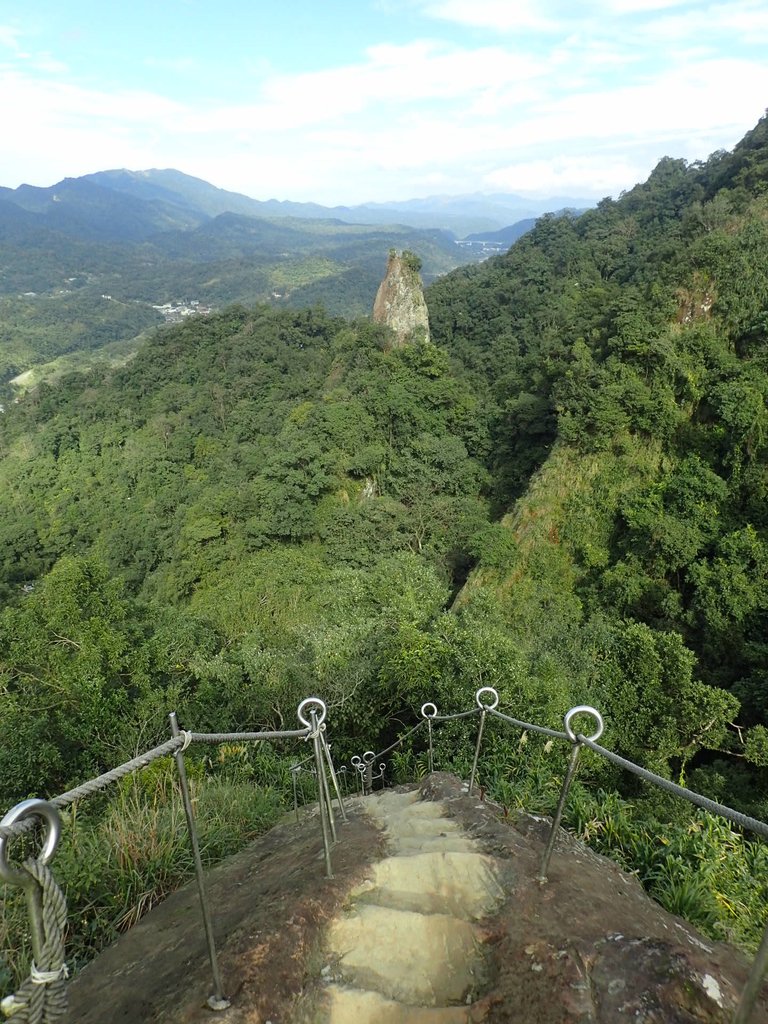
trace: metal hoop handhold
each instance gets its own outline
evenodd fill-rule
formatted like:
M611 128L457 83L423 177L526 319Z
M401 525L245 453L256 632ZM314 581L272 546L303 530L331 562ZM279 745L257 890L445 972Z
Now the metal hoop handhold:
M355 769L359 769L362 765L362 760L359 755L353 755L350 759L351 764Z
M493 710L498 706L499 700L499 696L496 690L491 687L483 687L478 689L475 695L477 706L484 710ZM482 694L491 694L493 697L493 703L489 705L483 703L480 698Z
M430 719L436 717L437 713L437 709L435 704L431 702L427 702L421 706L421 712L422 717L426 719ZM428 709L431 709L431 713L428 713Z
M362 759L365 765L371 764L375 761L376 755L373 751L367 751L363 753Z
M17 822L30 817L41 817L47 827L42 848L36 860L43 864L48 864L54 855L58 845L61 831L61 819L58 809L52 804L41 799L28 799L19 803L6 814L0 822L0 826L10 827ZM11 868L6 857L7 837L0 834L0 879L10 884L23 887L35 884L28 873Z
M593 716L597 724L597 728L593 735L585 737L592 742L596 742L600 737L604 730L604 724L603 719L599 711L590 706L584 705L579 705L569 710L564 717L564 729L571 742L577 742L577 736L574 731L571 724L572 720L576 715L584 713Z
M311 723L304 713L307 708L319 708L319 715L317 718L317 725L321 726L325 720L327 711L325 703L319 697L308 697L301 702L297 709L297 717L300 723L307 728L311 728Z

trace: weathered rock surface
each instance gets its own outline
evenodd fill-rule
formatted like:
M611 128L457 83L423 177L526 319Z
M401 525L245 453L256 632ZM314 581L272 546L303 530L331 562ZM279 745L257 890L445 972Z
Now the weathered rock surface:
M396 348L420 337L430 341L428 313L418 269L418 262L412 254L390 252L386 273L376 295L373 311L373 319L390 327L394 334Z
M442 800L447 812L492 855L507 863L507 902L487 925L487 941L492 944L495 976L482 1001L488 1022L534 1022L538 1024L697 1024L730 1022L750 966L745 957L729 946L706 939L686 923L663 910L646 895L636 878L561 831L544 887L535 880L550 821L523 814L508 828L482 803L467 796L454 778L436 773L423 784L424 797ZM755 1023L768 1021L768 987L763 989L763 998L753 1017Z
M664 912L646 896L635 878L561 833L544 887L535 880L549 821L524 815L512 822L501 820L498 809L467 794L458 780L438 772L403 795L389 793L354 802L334 853L334 880L325 880L316 818L277 828L212 874L212 900L230 1009L214 1015L203 1006L211 986L194 890L184 890L153 911L70 985L72 1024L219 1022L223 1024L321 1024L457 1024L482 1021L527 1024L725 1024L730 1021L748 970L747 960L731 947L706 940L682 921ZM768 992L765 988L753 1024L768 1022Z

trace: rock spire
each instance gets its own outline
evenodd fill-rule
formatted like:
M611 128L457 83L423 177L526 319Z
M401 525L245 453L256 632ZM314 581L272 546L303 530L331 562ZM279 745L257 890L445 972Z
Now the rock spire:
M430 340L428 314L419 273L421 261L415 254L407 250L400 254L394 250L390 250L386 273L377 293L373 310L373 320L389 326L395 335L394 346L399 347L419 339Z

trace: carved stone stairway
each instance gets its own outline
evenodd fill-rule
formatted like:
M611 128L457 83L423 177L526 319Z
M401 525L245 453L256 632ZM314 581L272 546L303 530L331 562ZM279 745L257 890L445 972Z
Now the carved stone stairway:
M419 793L386 792L366 800L365 808L388 838L389 856L372 866L368 879L350 893L350 907L332 922L328 931L324 975L329 982L314 1019L334 1024L460 1024L473 1020L472 1004L484 985L483 935L478 923L504 899L494 859L483 854L455 821L446 817L442 803L422 800Z

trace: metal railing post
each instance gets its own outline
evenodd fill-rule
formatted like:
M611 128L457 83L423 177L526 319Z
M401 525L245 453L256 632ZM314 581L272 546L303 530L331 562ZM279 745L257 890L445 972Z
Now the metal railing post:
M318 747L320 758L318 770L319 772L319 783L322 788L323 792L329 826L333 845L338 842L335 820L325 766L325 761L323 749L323 741L322 726L319 722L318 727Z
M308 737L312 739L317 777L317 789L318 805L327 878L333 878L330 847L329 824L332 820L329 814L329 803L326 799L325 775L324 770L320 728L326 717L326 707L323 701L315 697L310 697L302 701L297 710L297 716L300 722L310 730ZM309 720L304 714L309 709ZM320 718L316 711L320 708Z
M589 739L594 742L602 735L604 725L602 717L597 710L589 706L582 705L573 708L565 715L564 722L565 732L573 744L557 807L552 822L551 828L542 859L538 880L542 884L547 881L547 873L557 834L562 818L571 784L576 771L582 745L572 728L571 721L577 714L586 713L590 714L597 720L597 730Z
M760 946L756 954L735 1013L732 1024L749 1024L768 966L768 927L766 927Z
M213 978L214 990L207 1000L208 1007L213 1010L225 1010L230 1006L230 1002L224 994L218 961L212 921L192 804L185 767L183 752L187 744L183 747L173 752L177 767L189 837L195 868L196 879L201 908L210 964ZM172 737L177 737L181 734L175 712L171 712L169 716Z
M357 777L360 795L361 796L365 796L364 785L364 779L365 767L359 755L353 755L350 760L351 765L355 771Z
M300 771L300 766L296 765L291 767L293 794L294 810L297 825L300 820L299 814L298 797L298 775Z
M363 755L362 759L364 766L364 795L371 795L373 788L373 765L376 754L372 751L366 751Z
M321 731L321 739L324 753L337 799L339 808L343 822L347 822L347 817L336 772L334 766L330 751L330 744L327 743L324 727Z
M484 729L487 710L493 710L497 707L499 700L499 696L496 690L490 687L482 687L476 693L475 698L477 703L481 710L481 716L469 784L468 792L471 796L473 792L477 769L478 761ZM487 693L493 695L493 703L489 705L482 704L481 695Z
M432 720L437 714L437 708L434 703L428 702L421 706L421 716L427 720L428 730L428 769L430 774L434 773ZM431 712L427 713L430 708Z

